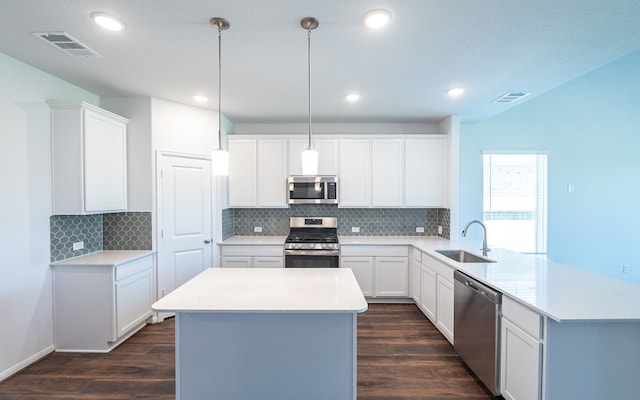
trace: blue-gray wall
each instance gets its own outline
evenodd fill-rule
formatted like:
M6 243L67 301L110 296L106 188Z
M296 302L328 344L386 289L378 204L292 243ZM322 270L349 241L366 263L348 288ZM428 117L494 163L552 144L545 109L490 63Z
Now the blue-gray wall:
M640 284L640 117L640 50L502 113L484 122L476 124L465 124L461 127L460 156L460 221L482 218L482 150L548 150L549 191L548 198L548 259ZM568 193L567 185L573 185L574 193ZM630 273L623 273L623 265L628 265Z

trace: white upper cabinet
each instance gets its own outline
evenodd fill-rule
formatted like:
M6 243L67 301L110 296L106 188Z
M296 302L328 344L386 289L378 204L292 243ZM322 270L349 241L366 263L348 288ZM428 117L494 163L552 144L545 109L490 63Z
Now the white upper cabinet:
M127 210L127 172L126 163L127 119L87 103L66 103L50 102L51 114L53 182L53 215L76 215L122 211Z
M286 186L287 170L287 140L275 139L273 140L258 140L258 205L262 207L283 207L287 206Z
M228 140L228 147L230 155L229 160L228 195L228 203L230 207L257 207L257 140L248 139L246 140L237 140Z
M287 139L233 139L229 138L230 165L229 176L228 198L230 207L287 207L286 190L287 166Z
M318 151L318 175L327 175L332 176L338 174L338 140L334 139L313 139L312 143L315 150ZM308 140L298 139L289 140L289 175L302 175L301 152L308 148Z
M407 207L439 207L444 206L445 176L445 143L444 139L439 138L437 139L408 139L405 141L404 164L404 205Z
M370 140L366 139L341 139L339 146L339 207L370 207L370 174L371 170L370 159L371 154L370 149Z
M403 207L403 178L404 174L403 161L403 140L399 139L391 139L389 140L382 139L371 141L372 146L371 201L372 207Z

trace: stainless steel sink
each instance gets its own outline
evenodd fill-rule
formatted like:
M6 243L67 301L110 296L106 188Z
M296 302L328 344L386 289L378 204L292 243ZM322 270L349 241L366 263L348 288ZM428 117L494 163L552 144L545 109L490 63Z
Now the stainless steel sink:
M449 258L454 261L462 263L492 263L496 261L484 257L473 254L464 250L435 250L436 252Z

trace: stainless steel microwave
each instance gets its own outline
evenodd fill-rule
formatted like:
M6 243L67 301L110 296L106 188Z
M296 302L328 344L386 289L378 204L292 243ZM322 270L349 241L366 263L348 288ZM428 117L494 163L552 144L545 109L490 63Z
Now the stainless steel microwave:
M290 176L287 181L288 187L288 204L338 204L338 181L336 176Z

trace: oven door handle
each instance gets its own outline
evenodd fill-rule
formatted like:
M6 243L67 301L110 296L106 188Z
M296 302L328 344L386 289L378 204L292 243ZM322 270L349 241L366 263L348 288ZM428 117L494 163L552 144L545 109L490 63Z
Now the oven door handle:
M286 255L307 256L339 256L339 250L304 250L300 249L292 250L294 249L284 250L285 257Z

